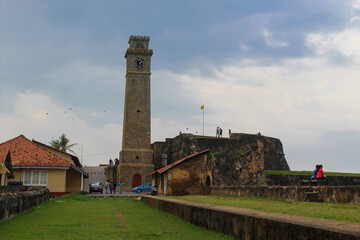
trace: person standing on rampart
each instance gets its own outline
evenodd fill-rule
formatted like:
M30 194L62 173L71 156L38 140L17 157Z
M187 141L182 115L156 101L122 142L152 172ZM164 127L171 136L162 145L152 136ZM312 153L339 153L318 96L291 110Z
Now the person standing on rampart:
M219 137L219 131L220 131L219 127L217 127L216 132L216 137Z
M222 132L223 132L222 128L220 128L220 137L222 137Z

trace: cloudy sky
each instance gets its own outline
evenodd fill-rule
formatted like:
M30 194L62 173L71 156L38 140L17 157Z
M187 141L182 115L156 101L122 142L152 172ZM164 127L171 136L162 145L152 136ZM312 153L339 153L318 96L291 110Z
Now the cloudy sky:
M54 1L20 0L16 1L0 0L0 143L22 134L45 144L65 133L72 143L79 143L74 149L85 165L96 165L118 157L121 148L125 77L125 53L130 35L140 35L151 36L150 46L154 52L152 59L152 141L160 141L178 135L179 131L202 134L202 113L200 106L205 103L205 135L215 135L215 127L223 127L226 137L229 127L234 132L255 133L260 131L263 135L279 138L282 142L286 158L292 170L312 170L317 163L324 164L324 171L360 172L360 0L304 0L300 1L278 0L268 1L224 0L220 1L210 0L173 1L163 0L124 1L70 0Z

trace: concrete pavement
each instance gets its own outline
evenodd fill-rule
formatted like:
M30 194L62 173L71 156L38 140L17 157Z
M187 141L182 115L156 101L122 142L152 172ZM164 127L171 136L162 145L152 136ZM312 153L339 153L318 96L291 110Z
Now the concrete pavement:
M90 194L89 194L86 196L97 197L102 197L106 196L111 197L137 197L145 195L150 195L150 192L134 193L136 192L122 192L121 194L118 192L114 193L116 194L112 194L102 193L95 192Z

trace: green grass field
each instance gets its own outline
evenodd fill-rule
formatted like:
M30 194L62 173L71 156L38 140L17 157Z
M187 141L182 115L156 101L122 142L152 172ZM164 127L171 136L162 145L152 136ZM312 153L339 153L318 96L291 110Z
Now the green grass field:
M264 170L265 174L269 174L284 175L306 175L311 176L313 175L313 171L288 171L270 170ZM327 176L341 176L356 177L360 177L360 173L349 173L331 172L325 172L323 173Z
M49 239L118 239L179 239L183 240L188 239L234 239L228 236L197 227L182 220L172 215L150 207L140 201L133 198L119 198L103 197L93 198L84 196L77 194L71 194L61 198L48 200L49 202L34 208L13 218L6 220L0 222L0 240Z
M346 222L359 223L360 225L360 205L356 204L325 203L301 202L272 199L258 198L242 197L226 196L204 195L189 195L185 196L181 196L177 197L173 196L165 197L195 202L228 206L258 210L266 212L280 213L284 214L326 219Z

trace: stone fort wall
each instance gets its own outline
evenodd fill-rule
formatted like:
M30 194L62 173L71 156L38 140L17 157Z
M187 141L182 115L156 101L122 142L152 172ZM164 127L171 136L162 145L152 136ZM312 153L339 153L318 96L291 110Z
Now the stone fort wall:
M228 187L216 187L209 187L209 194L214 195L223 195L245 197L260 197L296 201L325 202L341 203L345 203L360 204L360 186L250 186Z
M272 213L266 213L249 209L231 207L197 203L172 199L148 196L144 196L140 199L145 203L160 210L170 213L198 226L211 230L223 233L241 239L261 240L265 239L272 240L287 239L298 240L341 240L360 239L360 228L359 224L309 218Z
M0 220L10 218L33 207L38 205L44 203L49 200L50 192L47 188L43 187L37 187L15 186L0 186Z
M284 155L281 141L279 139L268 137L249 134L232 134L231 138L221 138L198 136L190 134L181 134L173 139L168 139L164 142L157 142L151 145L154 152L154 157L155 169L162 168L163 155L167 155L167 164L170 164L182 158L206 149L210 149L210 156L207 164L212 186L228 186L251 185L266 185L266 178L264 170L290 170Z

